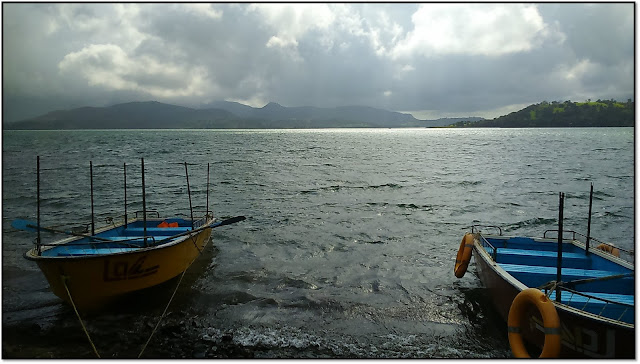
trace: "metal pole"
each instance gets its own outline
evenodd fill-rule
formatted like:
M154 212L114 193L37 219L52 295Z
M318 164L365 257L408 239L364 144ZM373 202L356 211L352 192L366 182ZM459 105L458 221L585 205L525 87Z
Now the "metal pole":
M209 215L209 191L210 173L210 163L208 163L207 166L207 183L206 202L206 214Z
M562 277L561 273L562 265L562 254L563 246L562 248L563 234L563 219L564 197L565 197L564 193L560 193L559 200L559 224L557 256L557 272L556 283L560 284ZM556 301L559 302L561 301L561 290L559 286L556 289Z
M37 158L37 225L38 225L36 245L37 249L37 253L39 257L41 254L41 236L40 229L39 229L41 225L40 210L40 159L38 155Z
M191 196L190 189L188 173L187 166L187 162L184 162L186 178L187 180L187 184L189 201L191 217L191 224L192 230L194 225L193 213Z
M146 205L145 184L144 164L144 160L142 157L141 159L142 182L142 191L143 213L143 221L144 239L145 247L147 244L147 224Z
M128 222L127 213L127 187L126 168L126 161L124 164L123 162L124 180L124 225L126 229L127 227L127 220Z
M590 194L589 206L588 219L587 233L586 244L585 254L588 254L589 250L590 238L590 233L592 213L592 209L593 191L593 183L591 183Z
M90 185L91 193L90 191L91 201L91 236L95 235L94 206L93 184L92 161L91 160L90 163Z

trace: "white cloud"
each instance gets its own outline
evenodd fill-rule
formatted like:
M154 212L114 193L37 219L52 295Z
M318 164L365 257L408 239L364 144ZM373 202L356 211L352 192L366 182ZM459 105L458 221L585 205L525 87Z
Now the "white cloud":
M268 100L291 106L305 105L330 107L357 104L399 110L433 110L445 113L473 115L476 110L541 101L608 98L625 99L634 95L634 51L633 4L538 3L534 4L407 3L219 4L76 3L70 4L8 3L3 5L3 94L14 98L37 96L50 101L54 96L67 101L65 105L101 105L133 99L197 105L210 100L238 100L261 106Z
M104 18L98 16L100 13L104 14L104 10L110 10L111 7L108 7L103 4L97 4L97 6L87 6L84 4L68 4L62 4L57 8L59 13L59 19L66 27L79 32L92 32L99 31L105 27L105 23Z
M129 56L119 45L109 44L95 44L86 47L79 51L67 54L59 64L59 68L62 74L69 73L79 74L86 79L90 86L101 86L108 90L118 90L141 91L156 97L171 97L200 96L204 94L207 71L201 67L190 68L167 62L162 62L151 57L142 55L135 57Z
M138 29L143 21L141 17L141 4L101 4L63 3L48 10L49 14L45 19L46 37L67 37L71 39L78 37L85 37L85 42L98 43L116 43L128 49L134 49L148 36Z
M564 78L569 81L578 80L585 76L591 71L595 70L596 65L589 60L588 59L581 60L573 65L568 66L564 65L561 68L560 72L564 74Z
M452 54L461 54L495 56L519 52L529 51L537 46L549 35L547 26L534 5L528 4L457 4L423 4L412 16L414 28L407 36L396 45L391 54L393 58L409 57L415 55L430 56Z
M335 20L335 16L328 4L252 4L248 7L248 11L254 11L259 13L262 17L270 32L276 33L269 40L268 46L282 46L286 47L297 44L299 38L308 32L315 29L327 29Z
M369 4L332 4L330 9L334 14L335 21L330 28L326 29L326 35L337 40L337 42L345 47L345 43L339 41L350 36L354 36L354 39L362 39L366 41L375 55L379 57L383 57L387 55L392 47L403 37L405 32L404 28L398 21L398 19L389 15L389 11L395 6L399 9L411 6L406 4L396 5L388 4L382 7ZM346 43L346 48L350 45Z
M215 20L220 19L223 15L223 11L218 9L214 8L213 4L199 3L184 3L175 5L184 9L189 13L190 13L206 17Z
M268 101L260 95L255 95L250 98L226 98L225 101L236 102L256 108L259 108L264 106L270 101Z
M266 44L268 48L276 47L283 48L288 48L290 47L295 48L299 45L295 38L290 37L286 38L282 38L278 36L272 36Z

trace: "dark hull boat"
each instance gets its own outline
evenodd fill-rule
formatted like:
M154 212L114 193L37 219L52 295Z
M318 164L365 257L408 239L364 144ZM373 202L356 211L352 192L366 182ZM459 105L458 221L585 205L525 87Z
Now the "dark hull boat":
M515 357L528 357L535 349L542 350L539 357L586 358L635 358L635 282L633 253L596 240L572 231L563 230L560 222L560 229L546 231L542 238L503 236L501 228L496 235L485 234L480 230L490 228L474 225L462 240L456 264L455 273L458 278L463 276L473 250L478 275L488 292L497 310L507 323L510 344ZM555 233L556 238L546 238L549 232ZM590 247L595 242L599 244L596 248Z

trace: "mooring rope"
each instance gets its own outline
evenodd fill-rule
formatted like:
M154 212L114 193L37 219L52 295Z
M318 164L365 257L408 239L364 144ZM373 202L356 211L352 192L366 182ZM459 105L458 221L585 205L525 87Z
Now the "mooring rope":
M192 235L189 237L193 243L195 248L198 250L199 254L198 256L203 253L204 248L202 249L199 248L197 244L197 233L196 235ZM194 260L195 262L195 259Z
M162 320L165 316L168 309L173 299L179 288L184 276L185 276L186 272L192 265L199 256L203 253L204 249L200 249L197 245L197 240L194 235L190 239L193 239L194 244L199 253L187 266L182 273L178 282L165 308L156 325L152 331L148 339L144 345L138 356L140 359L151 339L157 330Z
M201 250L197 245L196 240L198 239L194 239L194 244L197 249L199 254L185 267L175 288L164 310L146 342L143 347L138 356L138 358L141 358L149 343L151 339L157 330L160 324L165 316L168 309L174 298L187 271L191 266L196 259L203 253L204 249ZM69 298L70 302L86 336L88 339L94 352L98 358L101 358L85 326L81 318L73 300L69 289L66 283L67 277L61 276L63 284L65 288Z
M88 332L81 318L73 300L69 289L66 282L67 281L67 277L63 276L61 276L63 284L65 288L69 298L71 304L77 317L78 318L83 330L94 352L98 358L101 358Z
M178 282L163 312L145 344L144 345L138 356L140 359L151 339L157 330L167 311L173 299L179 288L184 276L185 276L186 272L191 266L196 259L203 253L204 249L203 247L202 251L197 245L197 239L194 237L190 237L193 241L195 246L199 253L187 266L182 273Z
M177 292L182 280L191 264L185 268L185 269L182 274L174 291L171 296L163 312L158 320L158 321L151 333L148 339L144 345L138 356L140 359L151 339L157 330L169 307L174 297Z

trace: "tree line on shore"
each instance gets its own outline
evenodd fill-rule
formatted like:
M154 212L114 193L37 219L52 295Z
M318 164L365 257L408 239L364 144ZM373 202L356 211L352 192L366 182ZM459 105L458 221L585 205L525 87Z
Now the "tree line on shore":
M531 105L519 111L490 120L472 121L461 121L450 125L450 127L512 127L516 128L527 127L633 127L635 123L635 103L630 99L625 102L619 102L615 100L601 100L595 101L576 102L568 101L561 102L557 101L550 102L544 101L540 103Z

